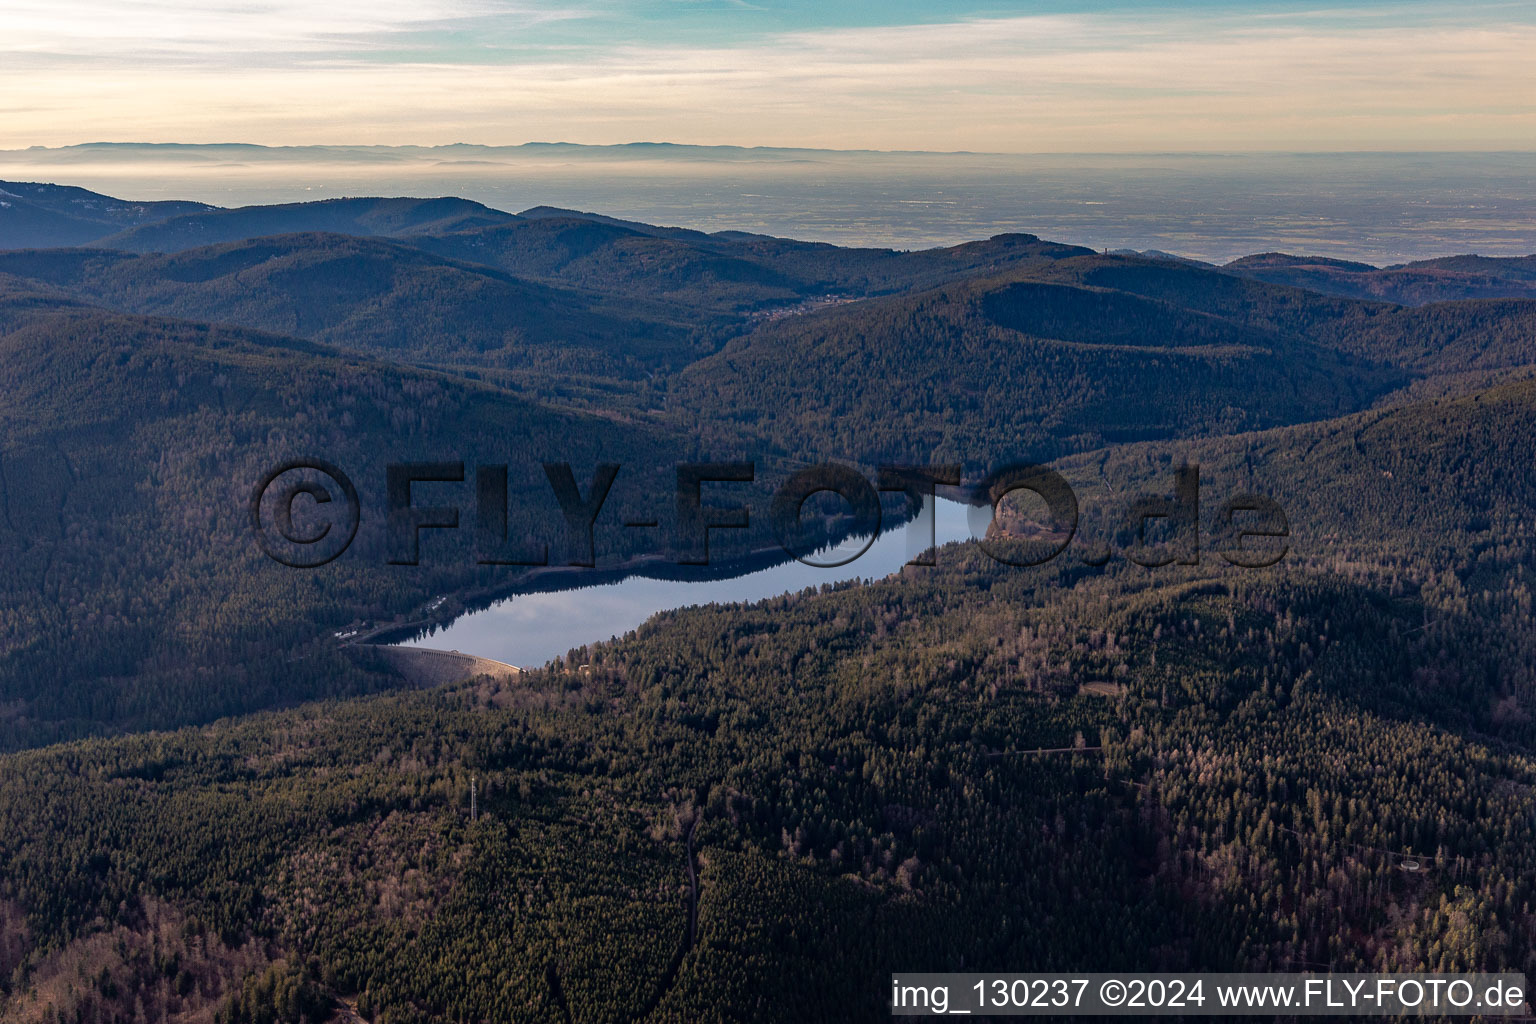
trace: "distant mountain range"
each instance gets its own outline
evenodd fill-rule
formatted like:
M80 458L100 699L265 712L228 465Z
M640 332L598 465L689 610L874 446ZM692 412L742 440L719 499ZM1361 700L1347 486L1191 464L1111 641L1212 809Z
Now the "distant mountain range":
M130 202L72 187L0 181L0 250L87 246L141 253L169 253L252 238L309 232L410 240L421 249L526 276L569 284L602 282L602 289L658 297L672 293L742 311L824 290L878 293L940 280L944 275L994 269L1022 258L1018 239L1041 245L1039 256L1052 245L1023 234L919 253L845 248L732 231L710 233L647 224L541 205L514 215L463 199L351 198L227 209L191 202ZM1410 305L1474 298L1536 297L1536 257L1452 256L1386 267L1322 257L1266 253L1236 259L1219 268L1228 273L1335 295ZM1214 267L1170 252L1123 250L1107 253ZM257 146L153 147L177 151L289 152ZM643 152L718 148L638 144L630 147L575 147ZM518 147L450 146L432 150L541 150L542 143ZM350 153L396 153L392 147L338 147ZM78 148L106 152L121 148L117 143Z
M1242 258L1227 264L1223 269L1262 280L1341 295L1413 305L1461 299L1494 298L1536 295L1536 256L1500 258L1471 255L1451 256L1380 268L1357 262L1274 253L1266 253Z
M98 142L59 147L36 146L21 150L0 150L0 155L61 156L72 159L119 158L128 155L217 160L237 159L262 162L321 157L333 160L368 162L429 159L456 161L506 157L619 159L623 160L680 159L732 162L749 161L782 161L867 156L938 157L998 155L959 151L891 150L856 150L798 147L747 147L723 145L698 145L664 142L640 142L600 145L560 142L531 142L514 145L448 144L437 146L341 145L268 146L246 143L202 144L117 142Z
M87 245L134 252L174 252L197 246L297 231L325 231L364 236L391 237L485 226L516 219L512 216L462 199L338 199L286 205L224 209L200 203L132 203L74 188L40 184L0 182L0 240L0 248L9 249Z

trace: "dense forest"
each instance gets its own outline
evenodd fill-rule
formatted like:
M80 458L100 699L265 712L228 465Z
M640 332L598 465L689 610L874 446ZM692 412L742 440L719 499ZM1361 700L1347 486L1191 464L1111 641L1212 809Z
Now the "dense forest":
M1499 258L1465 255L1424 260L1382 268L1351 261L1268 253L1245 257L1227 264L1223 269L1269 282L1287 284L1326 293L1412 305L1473 298L1536 297L1536 257Z
M0 253L0 272L56 289L77 299L125 311L231 324L323 342L408 363L540 373L540 380L599 377L628 380L658 369L675 369L710 351L735 321L724 317L695 319L660 303L624 300L521 280L490 268L442 258L388 240L311 232L204 247L172 255L133 256L108 250L82 249Z
M1524 262L1460 258L1388 270L1267 254L1229 267L1089 251L1019 235L913 254L655 227L555 209L503 214L460 201L359 200L225 211L6 183L0 261L0 769L0 1019L30 1024L183 1021L265 1024L884 1019L892 970L1536 970L1536 634L1532 630L1536 314ZM500 541L571 561L547 463L567 462L583 495L602 463L622 466L593 529L600 571L682 556L681 534L637 534L625 521L673 516L678 463L754 461L749 528L710 540L724 565L774 542L767 505L776 481L807 464L957 466L969 483L1000 464L1048 461L1075 489L1080 515L1060 557L1037 567L1008 566L969 542L894 575L735 604L683 608L519 674L415 689L369 646L338 641L337 633L442 620L531 582L525 566L483 563L476 526L479 466L508 466ZM342 466L361 494L358 539L340 558L312 571L277 565L253 543L247 499L264 470L301 455ZM414 503L458 507L460 528L421 531L419 565L389 564L387 463L462 463L461 478L418 484ZM1283 511L1282 557L1262 569L1232 565L1244 497L1256 494ZM1151 532L1132 512L1197 478L1198 509ZM994 552L1039 538L1023 503L1000 514L986 539ZM1194 556L1150 569L1127 556L1139 544Z
M434 596L504 580L511 569L476 564L474 475L479 464L508 466L507 536L561 540L559 511L540 462L570 462L585 476L597 462L612 461L628 467L613 489L598 543L615 558L651 550L618 526L619 512L667 497L678 448L647 426L533 405L489 385L383 363L350 359L305 343L233 329L118 314L22 295L0 307L0 527L9 556L0 611L0 748L114 728L178 724L363 685L338 663L333 646L314 642L349 623L408 614ZM300 572L265 558L252 540L246 500L264 472L288 458L319 455L353 477L363 509L358 537L344 558L319 569ZM385 540L385 464L443 460L467 464L465 484L420 485L417 503L440 498L464 506L464 529L428 536L421 566L390 566Z

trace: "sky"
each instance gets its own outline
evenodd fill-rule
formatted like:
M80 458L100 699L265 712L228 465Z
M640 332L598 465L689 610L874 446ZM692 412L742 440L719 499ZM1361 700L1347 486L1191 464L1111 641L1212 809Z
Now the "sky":
M694 144L1026 153L1093 152L1416 150L1533 150L1536 141L1536 3L1404 3L1336 5L1290 0L1129 4L1110 1L981 3L970 0L299 0L0 0L0 150L100 141L391 144L674 141Z

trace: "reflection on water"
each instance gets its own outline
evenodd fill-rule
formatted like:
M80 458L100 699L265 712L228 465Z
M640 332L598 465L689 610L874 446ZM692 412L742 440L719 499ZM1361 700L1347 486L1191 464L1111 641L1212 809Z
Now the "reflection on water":
M701 581L658 579L639 574L596 586L573 585L570 589L516 595L480 611L465 614L445 627L406 645L457 650L517 665L537 666L583 645L603 641L633 630L659 611L701 604L755 601L820 585L856 579L877 579L895 572L923 551L930 521L937 544L965 541L984 534L991 510L939 498L909 525L881 532L863 553L845 565L825 569L792 561L726 578ZM834 563L859 552L868 537L853 537L814 556L816 563Z

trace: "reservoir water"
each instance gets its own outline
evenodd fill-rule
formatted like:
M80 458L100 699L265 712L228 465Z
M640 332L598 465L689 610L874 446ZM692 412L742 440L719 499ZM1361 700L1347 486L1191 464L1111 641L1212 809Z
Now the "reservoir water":
M616 581L583 586L576 572L570 588L513 595L484 609L468 613L404 645L458 651L525 667L539 666L582 645L604 641L633 630L660 611L712 603L751 602L820 585L858 579L879 579L898 571L921 552L927 539L925 517L931 515L935 543L940 545L984 536L992 510L938 497L915 521L880 532L871 543L867 535L854 537L812 556L813 562L830 563L841 561L868 543L867 549L843 566L821 567L790 560L730 577L693 581L658 578L639 572Z

